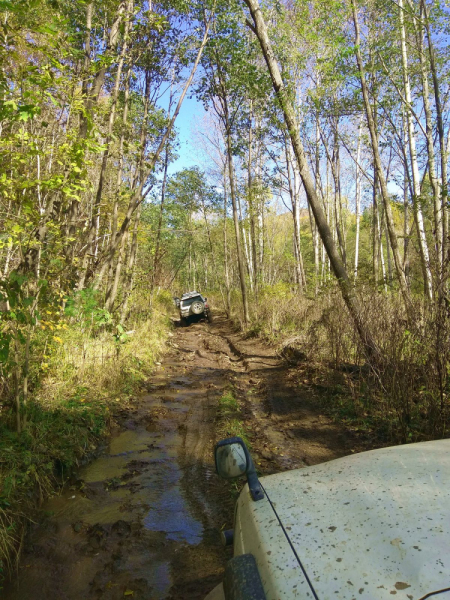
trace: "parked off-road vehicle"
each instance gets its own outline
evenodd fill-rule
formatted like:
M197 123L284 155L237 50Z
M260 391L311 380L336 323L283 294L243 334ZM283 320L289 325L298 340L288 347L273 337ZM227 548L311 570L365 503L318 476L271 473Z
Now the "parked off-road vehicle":
M194 318L206 318L210 323L212 319L210 308L207 302L207 298L202 296L201 294L196 291L192 291L182 295L179 306L181 325L187 325L190 320Z

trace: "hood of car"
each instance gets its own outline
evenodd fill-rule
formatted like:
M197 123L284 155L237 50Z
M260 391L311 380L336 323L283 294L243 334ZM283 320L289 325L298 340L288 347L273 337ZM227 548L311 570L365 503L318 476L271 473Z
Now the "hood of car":
M450 587L450 439L365 452L316 466L261 478L261 483L290 541L305 574L319 599L351 599L356 598L418 600L427 594ZM438 598L448 597L441 593Z

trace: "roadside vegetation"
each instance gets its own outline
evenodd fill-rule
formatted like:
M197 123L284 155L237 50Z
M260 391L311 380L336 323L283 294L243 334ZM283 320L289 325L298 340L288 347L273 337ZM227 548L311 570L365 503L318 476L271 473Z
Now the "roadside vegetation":
M0 573L13 568L22 546L27 524L47 497L57 491L74 472L78 466L93 456L99 444L109 432L111 421L132 404L135 395L143 392L155 363L164 351L165 342L172 325L168 315L172 300L170 296L162 294L155 297L152 310L148 310L129 322L135 328L126 332L112 325L104 311L99 310L91 294L88 303L81 301L68 310L69 315L58 319L66 325L56 330L59 334L53 344L43 342L41 364L34 370L29 383L32 393L22 415L22 430L19 435L15 427L16 417L5 402L1 407L0 424Z
M365 317L371 325L375 340L383 358L382 362L368 361L350 317L346 312L339 290L331 288L316 298L301 297L293 289L268 286L260 295L258 304L254 303L254 315L247 336L258 336L277 347L280 356L297 367L299 384L305 380L313 387L318 387L326 411L353 428L372 433L382 443L405 443L447 437L449 412L448 397L449 332L447 318L438 319L436 315L428 314L418 299L415 305L419 321L407 324L400 301L381 293L371 292L370 287L361 290L361 297L364 301ZM237 323L242 317L242 308L237 298L233 304L232 314Z
M241 437L250 449L251 447L251 443L247 432L243 423L243 417L239 401L236 397L236 392L230 388L219 398L217 410L217 419L218 423L217 430L217 439L229 437Z

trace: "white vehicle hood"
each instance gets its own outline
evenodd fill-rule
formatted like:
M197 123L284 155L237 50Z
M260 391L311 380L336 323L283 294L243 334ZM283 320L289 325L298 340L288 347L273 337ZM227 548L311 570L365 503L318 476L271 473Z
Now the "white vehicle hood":
M263 477L261 482L277 514L317 598L321 600L375 599L418 600L428 594L450 587L450 439L367 452L304 469ZM450 599L448 592L437 595L437 600Z

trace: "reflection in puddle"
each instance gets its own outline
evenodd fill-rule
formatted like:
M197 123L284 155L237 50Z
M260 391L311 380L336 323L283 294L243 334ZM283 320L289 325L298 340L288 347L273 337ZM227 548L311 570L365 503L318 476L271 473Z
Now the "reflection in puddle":
M167 592L171 585L170 566L168 562L163 563L159 564L153 566L153 571L152 575L153 583L153 598L156 600L166 598Z
M149 440L150 435L141 435L139 431L128 430L121 433L116 437L114 437L111 441L109 449L109 453L111 456L143 450L148 448Z
M166 407L173 410L175 412L186 413L189 411L189 407L179 402L168 401L165 404Z
M202 524L193 518L190 514L185 500L180 489L181 470L174 464L167 464L166 481L165 491L156 498L150 503L151 507L143 522L146 529L153 531L165 532L167 539L175 541L184 541L192 545L198 544L202 540L203 529Z
M129 456L111 456L107 455L94 460L89 466L81 470L79 474L80 478L87 483L106 480L110 478L118 477L125 472L126 465L129 460Z

